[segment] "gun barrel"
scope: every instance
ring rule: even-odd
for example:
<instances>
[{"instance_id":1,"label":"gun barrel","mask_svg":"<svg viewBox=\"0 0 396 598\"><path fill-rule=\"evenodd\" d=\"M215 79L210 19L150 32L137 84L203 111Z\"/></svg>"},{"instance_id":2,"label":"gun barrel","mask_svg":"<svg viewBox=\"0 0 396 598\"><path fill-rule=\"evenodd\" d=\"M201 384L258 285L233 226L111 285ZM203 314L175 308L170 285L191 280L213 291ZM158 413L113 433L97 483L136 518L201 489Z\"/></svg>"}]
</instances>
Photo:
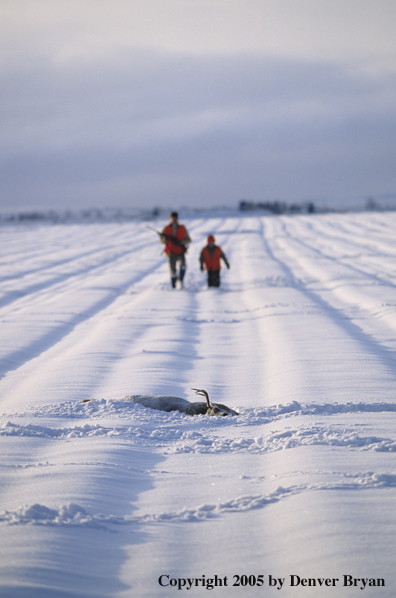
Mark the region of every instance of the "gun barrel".
<instances>
[{"instance_id":1,"label":"gun barrel","mask_svg":"<svg viewBox=\"0 0 396 598\"><path fill-rule=\"evenodd\" d=\"M170 241L174 244L181 247L186 248L185 244L183 242L172 235L166 234L168 233L161 232L157 230L153 227L146 225L146 228L152 230L157 233L160 237L164 238L166 241Z\"/></svg>"}]
</instances>

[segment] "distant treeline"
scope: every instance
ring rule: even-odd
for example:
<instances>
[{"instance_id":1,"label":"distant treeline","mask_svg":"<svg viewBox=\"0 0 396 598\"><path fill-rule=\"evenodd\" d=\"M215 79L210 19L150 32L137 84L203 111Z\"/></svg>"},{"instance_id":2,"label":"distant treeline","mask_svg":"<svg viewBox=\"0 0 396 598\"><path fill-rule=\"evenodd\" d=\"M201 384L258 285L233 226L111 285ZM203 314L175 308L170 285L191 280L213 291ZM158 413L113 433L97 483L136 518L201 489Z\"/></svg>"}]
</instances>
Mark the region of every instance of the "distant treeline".
<instances>
[{"instance_id":1,"label":"distant treeline","mask_svg":"<svg viewBox=\"0 0 396 598\"><path fill-rule=\"evenodd\" d=\"M131 207L117 208L92 208L77 210L66 209L61 211L54 209L43 211L37 209L0 213L0 224L9 224L46 223L55 224L78 223L97 223L139 221L148 221L160 219L167 219L169 214L175 207L136 208ZM284 214L305 214L346 211L360 211L364 210L375 211L396 209L396 197L390 196L387 206L381 205L378 201L371 197L366 200L365 204L358 208L346 208L342 209L318 207L312 202L293 203L289 204L280 200L255 201L243 199L235 206L190 207L178 208L183 213L183 218L196 216L226 214L236 214L240 212L260 211L264 213L277 215Z\"/></svg>"},{"instance_id":2,"label":"distant treeline","mask_svg":"<svg viewBox=\"0 0 396 598\"><path fill-rule=\"evenodd\" d=\"M270 201L261 201L257 202L248 200L241 200L239 203L239 210L244 211L263 210L274 214L297 213L314 213L316 210L313 202L308 202L301 204L294 203L290 205L284 202L278 200Z\"/></svg>"},{"instance_id":3,"label":"distant treeline","mask_svg":"<svg viewBox=\"0 0 396 598\"><path fill-rule=\"evenodd\" d=\"M146 212L134 210L110 209L102 209L93 208L79 211L66 210L62 212L53 210L45 211L40 211L36 210L28 211L27 210L14 213L0 214L0 223L19 223L48 222L53 224L83 222L81 223L100 222L122 222L152 217L154 212Z\"/></svg>"}]
</instances>

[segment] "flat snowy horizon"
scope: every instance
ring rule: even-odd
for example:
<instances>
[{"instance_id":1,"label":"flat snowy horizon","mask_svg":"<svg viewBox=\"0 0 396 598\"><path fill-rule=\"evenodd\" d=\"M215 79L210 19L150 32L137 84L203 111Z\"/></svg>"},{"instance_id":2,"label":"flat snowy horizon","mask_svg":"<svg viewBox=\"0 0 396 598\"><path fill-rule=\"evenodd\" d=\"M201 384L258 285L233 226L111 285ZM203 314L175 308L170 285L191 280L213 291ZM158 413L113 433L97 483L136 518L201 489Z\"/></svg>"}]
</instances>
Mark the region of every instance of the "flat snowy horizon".
<instances>
[{"instance_id":1,"label":"flat snowy horizon","mask_svg":"<svg viewBox=\"0 0 396 598\"><path fill-rule=\"evenodd\" d=\"M184 220L192 238L184 290L171 290L166 260L156 236L143 222L63 225L33 224L0 227L1 330L0 403L1 481L0 508L0 598L168 598L179 595L228 597L269 596L342 598L352 596L392 598L396 595L395 551L396 543L396 212L373 213L269 217L254 215L190 217ZM193 401L198 400L191 388L205 388L213 401L223 403L239 412L239 416L222 418L156 411L121 399L126 395L172 395ZM213 233L231 263L230 271L223 269L221 289L206 289L206 275L199 270L198 255L209 233Z\"/></svg>"}]
</instances>

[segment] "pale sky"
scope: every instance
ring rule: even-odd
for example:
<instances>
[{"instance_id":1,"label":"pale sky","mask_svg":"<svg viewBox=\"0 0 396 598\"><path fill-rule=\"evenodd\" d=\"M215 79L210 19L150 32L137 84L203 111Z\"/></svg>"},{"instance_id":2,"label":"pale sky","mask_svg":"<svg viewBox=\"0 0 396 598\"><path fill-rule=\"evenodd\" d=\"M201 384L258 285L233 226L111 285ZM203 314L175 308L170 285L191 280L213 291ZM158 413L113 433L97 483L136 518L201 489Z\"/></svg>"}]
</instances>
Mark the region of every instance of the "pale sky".
<instances>
[{"instance_id":1,"label":"pale sky","mask_svg":"<svg viewBox=\"0 0 396 598\"><path fill-rule=\"evenodd\" d=\"M236 205L240 199L326 200L345 204L371 196L381 200L396 193L396 0L0 0L0 75L2 80L0 157L1 161L0 208L156 207Z\"/></svg>"}]
</instances>

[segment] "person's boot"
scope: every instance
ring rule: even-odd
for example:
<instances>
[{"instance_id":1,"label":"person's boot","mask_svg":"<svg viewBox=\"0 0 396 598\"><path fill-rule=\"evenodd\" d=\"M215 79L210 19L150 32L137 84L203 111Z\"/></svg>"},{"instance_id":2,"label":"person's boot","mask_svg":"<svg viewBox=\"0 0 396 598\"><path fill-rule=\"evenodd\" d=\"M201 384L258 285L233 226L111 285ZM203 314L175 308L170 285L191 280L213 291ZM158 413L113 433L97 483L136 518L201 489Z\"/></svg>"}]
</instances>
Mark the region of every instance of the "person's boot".
<instances>
[{"instance_id":1,"label":"person's boot","mask_svg":"<svg viewBox=\"0 0 396 598\"><path fill-rule=\"evenodd\" d=\"M171 278L171 282L172 288L176 288L176 286L177 276L172 276Z\"/></svg>"}]
</instances>

